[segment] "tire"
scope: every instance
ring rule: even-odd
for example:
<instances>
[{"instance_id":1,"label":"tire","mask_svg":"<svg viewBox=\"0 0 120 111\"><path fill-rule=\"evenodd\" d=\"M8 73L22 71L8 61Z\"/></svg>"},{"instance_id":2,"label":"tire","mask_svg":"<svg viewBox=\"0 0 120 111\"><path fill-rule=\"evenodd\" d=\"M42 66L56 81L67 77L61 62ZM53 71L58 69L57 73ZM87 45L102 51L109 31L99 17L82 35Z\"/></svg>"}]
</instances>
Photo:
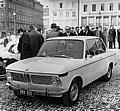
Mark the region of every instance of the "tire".
<instances>
[{"instance_id":1,"label":"tire","mask_svg":"<svg viewBox=\"0 0 120 111\"><path fill-rule=\"evenodd\" d=\"M80 92L80 87L81 89L79 82L78 83L75 79L74 82L73 80L68 91L64 94L62 100L63 98L63 104L66 106L70 106L74 104L78 101Z\"/></svg>"},{"instance_id":2,"label":"tire","mask_svg":"<svg viewBox=\"0 0 120 111\"><path fill-rule=\"evenodd\" d=\"M112 75L112 67L109 66L107 73L104 75L102 80L105 82L107 82L111 79Z\"/></svg>"}]
</instances>

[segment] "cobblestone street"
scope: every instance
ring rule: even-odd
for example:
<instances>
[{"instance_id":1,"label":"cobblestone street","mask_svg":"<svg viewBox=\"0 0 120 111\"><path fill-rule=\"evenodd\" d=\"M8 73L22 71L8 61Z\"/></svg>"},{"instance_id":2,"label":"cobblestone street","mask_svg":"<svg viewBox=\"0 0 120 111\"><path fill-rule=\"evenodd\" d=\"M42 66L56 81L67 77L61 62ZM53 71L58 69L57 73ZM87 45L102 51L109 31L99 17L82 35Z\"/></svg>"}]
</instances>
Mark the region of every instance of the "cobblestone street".
<instances>
[{"instance_id":1,"label":"cobblestone street","mask_svg":"<svg viewBox=\"0 0 120 111\"><path fill-rule=\"evenodd\" d=\"M53 98L41 97L31 98L33 97L26 98L22 98L20 99L16 97L12 91L8 90L6 86L5 85L5 81L1 81L0 84L0 111L49 111L47 110L52 111L120 111L120 67L120 63L114 68L113 72L113 76L112 79L108 82L102 82L99 80L96 81L87 86L83 89L81 90L80 97L78 103L71 107L64 107L60 98Z\"/></svg>"}]
</instances>

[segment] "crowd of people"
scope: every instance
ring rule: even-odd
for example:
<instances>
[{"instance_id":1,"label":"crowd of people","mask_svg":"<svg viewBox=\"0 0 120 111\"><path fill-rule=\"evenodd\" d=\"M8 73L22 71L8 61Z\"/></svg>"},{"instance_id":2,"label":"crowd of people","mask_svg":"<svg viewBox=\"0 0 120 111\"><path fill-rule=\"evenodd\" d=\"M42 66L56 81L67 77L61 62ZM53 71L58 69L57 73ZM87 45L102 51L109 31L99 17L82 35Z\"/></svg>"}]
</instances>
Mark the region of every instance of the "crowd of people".
<instances>
[{"instance_id":1,"label":"crowd of people","mask_svg":"<svg viewBox=\"0 0 120 111\"><path fill-rule=\"evenodd\" d=\"M104 27L101 27L101 26L93 28L92 26L92 28L88 26L84 27L85 28L81 27L74 27L76 28L67 26L63 29L61 29L58 25L57 27L56 23L52 23L51 26L51 31L50 29L47 33L46 31L46 35L45 39L46 39L54 37L71 36L96 36L100 37L109 48L116 48L116 44L118 44L118 48L120 49L120 28L118 29L116 29L112 26L111 25L109 29L108 29Z\"/></svg>"},{"instance_id":2,"label":"crowd of people","mask_svg":"<svg viewBox=\"0 0 120 111\"><path fill-rule=\"evenodd\" d=\"M107 47L112 48L117 48L116 44L118 44L118 49L120 49L120 28L118 29L116 29L112 26L108 29L104 27L103 29L101 26L93 28L88 27L90 26L82 27L71 27L67 26L63 29L56 25L56 23L52 23L51 25L51 29L46 32L45 31L45 35L41 33L41 28L37 28L37 29L32 26L29 27L30 30L26 31L26 30L22 28L18 29L17 34L17 36L19 36L17 49L20 53L20 60L25 59L27 58L36 56L43 42L47 39L55 37L72 36L97 36L101 38L103 40ZM7 38L5 36L4 39L4 47L6 47L6 45L8 42ZM12 38L14 38L13 36Z\"/></svg>"}]
</instances>

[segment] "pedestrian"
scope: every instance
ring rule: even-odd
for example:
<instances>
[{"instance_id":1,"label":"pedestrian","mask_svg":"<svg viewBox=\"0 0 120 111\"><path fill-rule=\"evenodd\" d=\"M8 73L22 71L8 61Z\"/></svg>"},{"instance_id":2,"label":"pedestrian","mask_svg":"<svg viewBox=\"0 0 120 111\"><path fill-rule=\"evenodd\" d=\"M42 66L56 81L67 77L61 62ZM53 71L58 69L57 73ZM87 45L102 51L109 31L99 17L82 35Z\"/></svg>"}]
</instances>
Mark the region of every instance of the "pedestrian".
<instances>
[{"instance_id":1,"label":"pedestrian","mask_svg":"<svg viewBox=\"0 0 120 111\"><path fill-rule=\"evenodd\" d=\"M84 28L85 32L84 30L83 35L88 36L94 36L94 33L90 30L89 26L87 26Z\"/></svg>"},{"instance_id":2,"label":"pedestrian","mask_svg":"<svg viewBox=\"0 0 120 111\"><path fill-rule=\"evenodd\" d=\"M42 41L42 44L44 42L44 38L41 32L41 28L37 28L37 31L39 35L40 33L40 37Z\"/></svg>"},{"instance_id":3,"label":"pedestrian","mask_svg":"<svg viewBox=\"0 0 120 111\"><path fill-rule=\"evenodd\" d=\"M100 26L98 27L96 27L95 36L100 37L103 41L106 45L106 38L103 34L102 27Z\"/></svg>"},{"instance_id":4,"label":"pedestrian","mask_svg":"<svg viewBox=\"0 0 120 111\"><path fill-rule=\"evenodd\" d=\"M78 36L85 36L85 31L81 26L80 28L80 32L79 30Z\"/></svg>"},{"instance_id":5,"label":"pedestrian","mask_svg":"<svg viewBox=\"0 0 120 111\"><path fill-rule=\"evenodd\" d=\"M120 49L120 27L117 31L117 35L118 45L118 49Z\"/></svg>"},{"instance_id":6,"label":"pedestrian","mask_svg":"<svg viewBox=\"0 0 120 111\"><path fill-rule=\"evenodd\" d=\"M30 28L31 32L28 33L30 38L30 43L31 41L30 45L31 43L31 49L32 53L31 51L31 57L32 57L36 56L43 42L43 40L40 33L37 32L33 26L30 26Z\"/></svg>"},{"instance_id":7,"label":"pedestrian","mask_svg":"<svg viewBox=\"0 0 120 111\"><path fill-rule=\"evenodd\" d=\"M108 36L109 46L110 49L113 48L114 39L113 34L114 34L113 29L113 27L111 26L108 32Z\"/></svg>"},{"instance_id":8,"label":"pedestrian","mask_svg":"<svg viewBox=\"0 0 120 111\"><path fill-rule=\"evenodd\" d=\"M63 36L63 29L61 28L59 27L61 26L57 26L57 32L59 33L59 37Z\"/></svg>"},{"instance_id":9,"label":"pedestrian","mask_svg":"<svg viewBox=\"0 0 120 111\"><path fill-rule=\"evenodd\" d=\"M8 44L8 38L6 37L6 33L4 33L4 46L6 49L6 45Z\"/></svg>"},{"instance_id":10,"label":"pedestrian","mask_svg":"<svg viewBox=\"0 0 120 111\"><path fill-rule=\"evenodd\" d=\"M103 35L104 41L106 46L109 46L107 45L108 43L108 35L107 30L104 26L103 31Z\"/></svg>"},{"instance_id":11,"label":"pedestrian","mask_svg":"<svg viewBox=\"0 0 120 111\"><path fill-rule=\"evenodd\" d=\"M18 46L17 48L20 53L20 58L21 60L24 59L31 57L32 51L31 45L31 41L29 35L28 34L24 32L22 28L20 28L19 30L18 28L18 33L20 36Z\"/></svg>"},{"instance_id":12,"label":"pedestrian","mask_svg":"<svg viewBox=\"0 0 120 111\"><path fill-rule=\"evenodd\" d=\"M57 37L59 36L59 32L57 31L57 27L56 23L52 23L51 26L51 30L47 33L46 38L46 39L50 38Z\"/></svg>"},{"instance_id":13,"label":"pedestrian","mask_svg":"<svg viewBox=\"0 0 120 111\"><path fill-rule=\"evenodd\" d=\"M115 49L116 47L116 30L113 26L113 45Z\"/></svg>"},{"instance_id":14,"label":"pedestrian","mask_svg":"<svg viewBox=\"0 0 120 111\"><path fill-rule=\"evenodd\" d=\"M71 30L72 29L68 26L65 27L65 33L64 31L63 36L77 36L77 34Z\"/></svg>"}]
</instances>

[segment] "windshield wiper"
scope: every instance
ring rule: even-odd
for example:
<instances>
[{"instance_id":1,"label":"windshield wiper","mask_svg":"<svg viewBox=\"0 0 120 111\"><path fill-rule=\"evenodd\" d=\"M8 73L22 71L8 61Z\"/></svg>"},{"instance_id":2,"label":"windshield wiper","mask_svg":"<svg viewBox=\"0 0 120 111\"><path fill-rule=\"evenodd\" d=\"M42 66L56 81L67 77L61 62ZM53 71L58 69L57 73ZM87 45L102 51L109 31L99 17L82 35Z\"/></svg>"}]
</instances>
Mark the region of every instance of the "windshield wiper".
<instances>
[{"instance_id":1,"label":"windshield wiper","mask_svg":"<svg viewBox=\"0 0 120 111\"><path fill-rule=\"evenodd\" d=\"M52 57L56 57L67 58L73 58L66 55L55 55Z\"/></svg>"}]
</instances>

